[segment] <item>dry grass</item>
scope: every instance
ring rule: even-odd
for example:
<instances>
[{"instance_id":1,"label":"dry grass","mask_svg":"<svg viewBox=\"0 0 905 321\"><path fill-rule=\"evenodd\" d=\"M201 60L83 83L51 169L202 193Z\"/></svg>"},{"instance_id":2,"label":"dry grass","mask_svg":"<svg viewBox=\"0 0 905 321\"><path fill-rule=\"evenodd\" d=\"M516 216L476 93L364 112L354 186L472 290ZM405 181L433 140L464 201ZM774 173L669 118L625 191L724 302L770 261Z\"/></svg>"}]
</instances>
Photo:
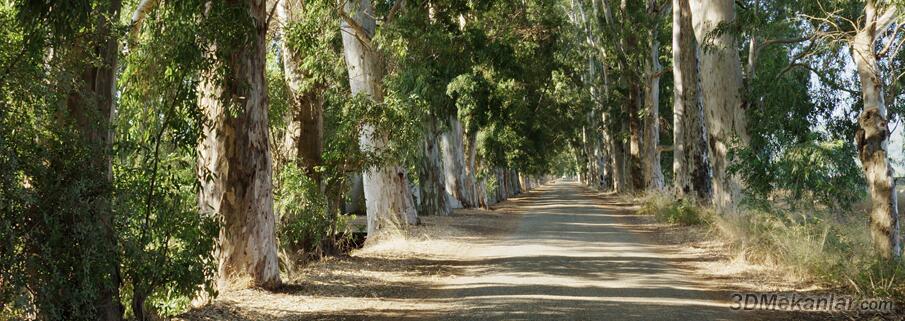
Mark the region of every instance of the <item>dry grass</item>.
<instances>
[{"instance_id":1,"label":"dry grass","mask_svg":"<svg viewBox=\"0 0 905 321\"><path fill-rule=\"evenodd\" d=\"M868 204L857 204L848 213L780 210L771 213L749 210L733 215L719 215L706 209L696 209L704 218L702 225L686 226L664 223L664 218L674 214L676 205L671 196L659 194L636 198L648 216L642 216L655 225L661 241L668 244L680 244L710 252L721 260L704 263L697 267L699 271L734 287L747 290L761 292L843 293L866 298L891 298L897 301L901 311L905 289L905 276L896 264L877 259L871 246L865 216L851 213L867 213ZM864 316L838 315L842 319Z\"/></svg>"}]
</instances>

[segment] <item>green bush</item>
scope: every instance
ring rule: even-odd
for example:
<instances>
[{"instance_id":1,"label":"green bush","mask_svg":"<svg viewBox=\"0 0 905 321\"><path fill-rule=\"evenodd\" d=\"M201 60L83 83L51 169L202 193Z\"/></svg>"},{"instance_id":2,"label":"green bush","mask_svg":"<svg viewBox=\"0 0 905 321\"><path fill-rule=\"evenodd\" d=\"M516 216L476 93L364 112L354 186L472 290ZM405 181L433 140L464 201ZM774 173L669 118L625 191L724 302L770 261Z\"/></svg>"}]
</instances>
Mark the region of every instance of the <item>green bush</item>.
<instances>
[{"instance_id":1,"label":"green bush","mask_svg":"<svg viewBox=\"0 0 905 321\"><path fill-rule=\"evenodd\" d=\"M709 223L710 220L708 212L692 201L688 200L675 200L669 195L658 193L645 196L642 202L642 206L638 213L649 215L653 215L658 222L690 226L691 225L699 225Z\"/></svg>"},{"instance_id":2,"label":"green bush","mask_svg":"<svg viewBox=\"0 0 905 321\"><path fill-rule=\"evenodd\" d=\"M283 254L284 267L290 269L298 263L318 258L330 252L342 251L346 249L350 236L352 216L340 215L329 207L326 197L317 183L306 175L304 171L294 164L288 164L281 170L278 187L275 196L275 208L279 216L278 237L281 250Z\"/></svg>"}]
</instances>

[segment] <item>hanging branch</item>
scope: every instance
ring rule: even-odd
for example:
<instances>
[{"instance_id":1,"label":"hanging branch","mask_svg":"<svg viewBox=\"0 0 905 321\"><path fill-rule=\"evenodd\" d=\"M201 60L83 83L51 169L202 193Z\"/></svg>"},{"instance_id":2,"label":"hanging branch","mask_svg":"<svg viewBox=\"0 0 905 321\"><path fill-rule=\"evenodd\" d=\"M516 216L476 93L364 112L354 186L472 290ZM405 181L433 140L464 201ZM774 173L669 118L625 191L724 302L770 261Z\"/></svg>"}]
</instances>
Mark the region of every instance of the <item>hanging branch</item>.
<instances>
[{"instance_id":1,"label":"hanging branch","mask_svg":"<svg viewBox=\"0 0 905 321\"><path fill-rule=\"evenodd\" d=\"M350 33L354 36L366 47L373 50L371 39L372 35L365 29L356 21L346 13L344 9L346 2L347 1L343 1L337 8L337 12L343 20L350 28L354 32ZM344 29L343 32L347 32Z\"/></svg>"}]
</instances>

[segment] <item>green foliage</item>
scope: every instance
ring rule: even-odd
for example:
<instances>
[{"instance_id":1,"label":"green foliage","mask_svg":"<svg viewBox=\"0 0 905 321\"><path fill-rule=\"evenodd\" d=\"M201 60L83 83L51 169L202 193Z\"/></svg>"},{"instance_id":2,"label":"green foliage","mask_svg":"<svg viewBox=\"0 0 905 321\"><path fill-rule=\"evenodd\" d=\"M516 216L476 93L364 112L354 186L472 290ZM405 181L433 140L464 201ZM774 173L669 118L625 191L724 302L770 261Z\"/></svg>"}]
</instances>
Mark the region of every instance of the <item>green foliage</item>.
<instances>
[{"instance_id":1,"label":"green foliage","mask_svg":"<svg viewBox=\"0 0 905 321\"><path fill-rule=\"evenodd\" d=\"M731 169L742 177L747 184L748 205L758 207L769 207L771 203L780 200L792 207L802 207L827 206L833 208L848 208L864 196L866 191L852 186L864 186L863 174L853 158L854 147L850 142L838 141L816 142L810 141L786 147L779 155L765 155L753 152L751 147L737 152L737 158L741 160L733 165Z\"/></svg>"},{"instance_id":2,"label":"green foliage","mask_svg":"<svg viewBox=\"0 0 905 321\"><path fill-rule=\"evenodd\" d=\"M75 47L93 47L106 42L108 35L98 31L94 24L109 5L109 1L77 1L62 3L14 2L6 1L0 4L0 117L0 240L0 319L21 318L28 315L47 320L92 320L99 313L97 303L109 295L117 281L118 249L114 239L115 225L110 221L113 187L109 182L104 161L110 153L88 134L103 127L103 116L96 112L98 101L81 75L89 63L103 64L97 53L71 49ZM55 48L53 57L46 55L47 48Z\"/></svg>"},{"instance_id":3,"label":"green foliage","mask_svg":"<svg viewBox=\"0 0 905 321\"><path fill-rule=\"evenodd\" d=\"M639 214L655 216L657 221L669 224L675 224L688 226L709 224L712 220L712 214L707 210L690 200L685 199L681 200L676 200L669 195L658 193L651 193L642 200L642 205L638 212Z\"/></svg>"},{"instance_id":4,"label":"green foliage","mask_svg":"<svg viewBox=\"0 0 905 321\"><path fill-rule=\"evenodd\" d=\"M316 182L308 177L305 172L292 164L281 170L280 187L275 194L275 210L280 213L280 222L278 232L280 247L285 251L292 251L289 257L313 259L322 256L324 250L323 245L329 240L347 231L348 227L337 221L328 208L327 199Z\"/></svg>"}]
</instances>

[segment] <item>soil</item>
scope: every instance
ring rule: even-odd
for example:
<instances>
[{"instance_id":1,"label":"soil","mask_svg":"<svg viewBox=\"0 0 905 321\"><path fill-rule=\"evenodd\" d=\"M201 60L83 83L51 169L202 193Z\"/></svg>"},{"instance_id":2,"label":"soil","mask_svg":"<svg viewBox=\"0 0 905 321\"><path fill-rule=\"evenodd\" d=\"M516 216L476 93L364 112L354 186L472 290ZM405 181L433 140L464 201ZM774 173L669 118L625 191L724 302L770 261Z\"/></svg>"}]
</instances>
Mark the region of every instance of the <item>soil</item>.
<instances>
[{"instance_id":1,"label":"soil","mask_svg":"<svg viewBox=\"0 0 905 321\"><path fill-rule=\"evenodd\" d=\"M773 320L818 319L841 316L822 314L794 314L764 311L737 311L730 309L732 293L799 290L806 284L795 284L775 275L773 270L741 262L727 256L723 245L706 241L705 232L656 224L651 218L633 215L638 206L623 198L592 192L575 183L560 182L514 197L491 210L456 210L453 215L442 217L422 217L422 225L410 228L396 236L370 241L363 249L354 251L349 256L330 258L310 265L289 280L281 291L273 292L252 289L223 293L211 304L185 313L178 320L602 320Z\"/></svg>"}]
</instances>

